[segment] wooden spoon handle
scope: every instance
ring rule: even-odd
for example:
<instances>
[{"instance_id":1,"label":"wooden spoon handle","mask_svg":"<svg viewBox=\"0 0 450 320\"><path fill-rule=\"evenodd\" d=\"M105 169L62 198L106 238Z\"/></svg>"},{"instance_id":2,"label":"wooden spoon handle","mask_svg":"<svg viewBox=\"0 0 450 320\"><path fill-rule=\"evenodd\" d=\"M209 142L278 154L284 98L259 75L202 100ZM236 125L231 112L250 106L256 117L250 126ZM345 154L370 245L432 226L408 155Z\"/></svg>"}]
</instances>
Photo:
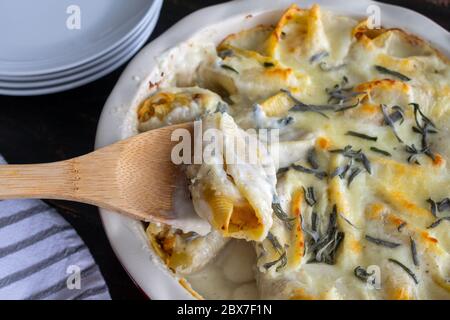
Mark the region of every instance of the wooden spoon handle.
<instances>
[{"instance_id":1,"label":"wooden spoon handle","mask_svg":"<svg viewBox=\"0 0 450 320\"><path fill-rule=\"evenodd\" d=\"M70 199L73 194L76 187L76 169L74 169L72 160L58 162L45 164L19 165L0 165L0 199L25 198Z\"/></svg>"},{"instance_id":2,"label":"wooden spoon handle","mask_svg":"<svg viewBox=\"0 0 450 320\"><path fill-rule=\"evenodd\" d=\"M113 149L109 146L89 154L64 161L40 164L14 165L0 165L0 199L27 198L35 198L69 200L91 204L103 207L107 209L117 209L115 205L117 184L116 182L115 169L117 165L117 157L110 156L105 158L105 154L111 153L115 149L114 155L122 146L117 143Z\"/></svg>"}]
</instances>

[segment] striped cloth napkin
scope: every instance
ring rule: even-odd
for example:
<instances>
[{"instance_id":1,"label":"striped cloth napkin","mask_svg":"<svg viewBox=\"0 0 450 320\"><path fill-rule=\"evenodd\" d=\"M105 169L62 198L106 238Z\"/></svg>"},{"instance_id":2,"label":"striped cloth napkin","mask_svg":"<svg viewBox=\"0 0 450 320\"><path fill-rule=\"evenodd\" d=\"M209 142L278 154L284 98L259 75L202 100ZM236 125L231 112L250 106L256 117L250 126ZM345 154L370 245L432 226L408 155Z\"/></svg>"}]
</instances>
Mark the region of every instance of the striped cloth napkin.
<instances>
[{"instance_id":1,"label":"striped cloth napkin","mask_svg":"<svg viewBox=\"0 0 450 320\"><path fill-rule=\"evenodd\" d=\"M88 249L72 227L53 209L40 200L27 200L8 200L0 201L0 299L59 299L110 299L109 291L99 270ZM0 163L4 163L4 159L0 157Z\"/></svg>"}]
</instances>

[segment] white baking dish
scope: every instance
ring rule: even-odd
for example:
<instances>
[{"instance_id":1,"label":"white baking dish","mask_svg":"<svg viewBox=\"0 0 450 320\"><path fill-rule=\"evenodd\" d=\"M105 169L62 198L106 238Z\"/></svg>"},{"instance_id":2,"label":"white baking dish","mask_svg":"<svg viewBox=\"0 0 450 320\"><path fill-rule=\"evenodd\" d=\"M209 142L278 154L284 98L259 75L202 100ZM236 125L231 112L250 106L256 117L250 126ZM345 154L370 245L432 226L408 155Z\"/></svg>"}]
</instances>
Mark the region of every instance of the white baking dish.
<instances>
[{"instance_id":1,"label":"white baking dish","mask_svg":"<svg viewBox=\"0 0 450 320\"><path fill-rule=\"evenodd\" d=\"M296 3L301 7L310 7L313 3L339 14L361 18L367 16L367 8L371 5L377 5L381 10L381 25L388 27L400 27L429 41L446 55L450 57L450 33L429 19L413 11L399 7L365 0L325 0L305 1L283 0L238 0L200 10L186 17L144 48L140 52L126 68L105 104L98 127L95 146L98 148L118 141L136 133L134 117L130 116L135 109L141 98L149 93L149 81L158 82L165 67L158 65L156 59L171 49L172 54L181 54L187 50L186 41L193 38L216 43L231 33L263 23L274 23L291 3ZM100 210L105 229L112 246L122 264L139 287L152 299L188 299L193 297L169 271L164 268L149 246L143 228L140 223L119 215L109 214L104 210Z\"/></svg>"}]
</instances>

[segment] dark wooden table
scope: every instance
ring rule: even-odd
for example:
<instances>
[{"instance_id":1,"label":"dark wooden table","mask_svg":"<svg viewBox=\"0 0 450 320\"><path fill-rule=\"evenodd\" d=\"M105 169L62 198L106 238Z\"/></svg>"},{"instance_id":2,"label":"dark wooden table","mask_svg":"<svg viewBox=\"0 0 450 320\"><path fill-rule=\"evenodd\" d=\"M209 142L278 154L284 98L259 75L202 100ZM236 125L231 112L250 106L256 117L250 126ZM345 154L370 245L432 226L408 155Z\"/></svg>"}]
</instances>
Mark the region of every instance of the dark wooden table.
<instances>
[{"instance_id":1,"label":"dark wooden table","mask_svg":"<svg viewBox=\"0 0 450 320\"><path fill-rule=\"evenodd\" d=\"M56 94L32 97L18 97L0 96L0 152L11 163L23 164L27 163L48 162L66 159L90 152L93 148L97 124L103 105L124 68L122 67L105 77L92 83L76 89ZM86 205L61 201L46 201L55 207L73 226L86 243L104 275L113 299L146 299L128 276L113 253L102 227L97 208ZM149 42L183 17L197 9L225 1L209 0L165 0L157 27L150 38ZM385 2L396 4L418 11L439 23L448 30L450 29L450 6L448 0L436 0L444 5L439 6L432 4L433 0L428 1L422 0L398 0Z\"/></svg>"}]
</instances>

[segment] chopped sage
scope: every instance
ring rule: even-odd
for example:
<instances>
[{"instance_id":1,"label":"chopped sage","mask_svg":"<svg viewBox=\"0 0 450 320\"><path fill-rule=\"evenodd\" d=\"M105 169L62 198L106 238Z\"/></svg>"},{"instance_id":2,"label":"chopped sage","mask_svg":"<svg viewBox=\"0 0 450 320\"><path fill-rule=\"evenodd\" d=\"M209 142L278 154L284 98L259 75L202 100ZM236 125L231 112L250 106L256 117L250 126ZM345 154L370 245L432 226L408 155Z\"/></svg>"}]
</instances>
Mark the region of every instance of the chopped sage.
<instances>
[{"instance_id":1,"label":"chopped sage","mask_svg":"<svg viewBox=\"0 0 450 320\"><path fill-rule=\"evenodd\" d=\"M324 50L317 53L310 57L309 62L312 63L319 61L324 58L330 55L329 54L327 51Z\"/></svg>"},{"instance_id":2,"label":"chopped sage","mask_svg":"<svg viewBox=\"0 0 450 320\"><path fill-rule=\"evenodd\" d=\"M361 133L353 131L347 131L345 135L351 136L355 137L372 141L377 141L377 137L373 136L371 136Z\"/></svg>"},{"instance_id":3,"label":"chopped sage","mask_svg":"<svg viewBox=\"0 0 450 320\"><path fill-rule=\"evenodd\" d=\"M416 244L413 238L411 236L410 241L410 246L412 257L413 262L415 266L419 266L419 262L417 253L417 249Z\"/></svg>"},{"instance_id":4,"label":"chopped sage","mask_svg":"<svg viewBox=\"0 0 450 320\"><path fill-rule=\"evenodd\" d=\"M263 267L267 270L274 266L278 264L277 268L276 266L276 271L278 272L287 265L287 256L286 251L283 251L278 259L275 260L264 264Z\"/></svg>"},{"instance_id":5,"label":"chopped sage","mask_svg":"<svg viewBox=\"0 0 450 320\"><path fill-rule=\"evenodd\" d=\"M411 80L410 78L396 71L394 71L379 65L375 65L376 70L381 73L383 74L387 74L395 77L401 80L406 82Z\"/></svg>"},{"instance_id":6,"label":"chopped sage","mask_svg":"<svg viewBox=\"0 0 450 320\"><path fill-rule=\"evenodd\" d=\"M401 245L401 244L385 240L366 235L365 238L368 241L380 246L382 246L390 248L395 248Z\"/></svg>"},{"instance_id":7,"label":"chopped sage","mask_svg":"<svg viewBox=\"0 0 450 320\"><path fill-rule=\"evenodd\" d=\"M220 51L219 50L218 55L221 59L225 59L226 57L230 57L234 55L234 54L233 50L229 49L224 50Z\"/></svg>"},{"instance_id":8,"label":"chopped sage","mask_svg":"<svg viewBox=\"0 0 450 320\"><path fill-rule=\"evenodd\" d=\"M354 179L361 171L361 169L359 168L353 168L349 175L347 183L347 186L351 186L350 185Z\"/></svg>"},{"instance_id":9,"label":"chopped sage","mask_svg":"<svg viewBox=\"0 0 450 320\"><path fill-rule=\"evenodd\" d=\"M441 224L442 221L447 220L445 221L450 221L450 217L442 217L444 218L440 218L435 221L429 226L426 228L430 229L434 228Z\"/></svg>"},{"instance_id":10,"label":"chopped sage","mask_svg":"<svg viewBox=\"0 0 450 320\"><path fill-rule=\"evenodd\" d=\"M418 149L414 144L410 146L406 146L406 151L411 154L408 158L408 162L413 162L419 164L417 160L417 155L424 154L433 160L435 160L435 156L431 149L430 145L428 141L428 135L437 133L437 129L434 123L427 117L423 113L417 103L410 103L409 105L413 106L414 110L414 114L416 125L411 129L415 132L421 135L421 149Z\"/></svg>"},{"instance_id":11,"label":"chopped sage","mask_svg":"<svg viewBox=\"0 0 450 320\"><path fill-rule=\"evenodd\" d=\"M427 200L427 201L430 205L430 210L433 216L436 217L437 217L437 210L438 210L436 202L430 198L428 199Z\"/></svg>"},{"instance_id":12,"label":"chopped sage","mask_svg":"<svg viewBox=\"0 0 450 320\"><path fill-rule=\"evenodd\" d=\"M384 155L389 157L393 155L392 154L384 150L380 149L376 147L370 147L370 150L377 153Z\"/></svg>"},{"instance_id":13,"label":"chopped sage","mask_svg":"<svg viewBox=\"0 0 450 320\"><path fill-rule=\"evenodd\" d=\"M280 127L284 127L290 124L294 121L294 118L290 116L286 116L286 117L281 118L277 120L277 124L278 123Z\"/></svg>"},{"instance_id":14,"label":"chopped sage","mask_svg":"<svg viewBox=\"0 0 450 320\"><path fill-rule=\"evenodd\" d=\"M380 104L380 106L384 119L385 124L389 126L392 130L395 136L399 142L403 143L402 139L399 136L394 125L394 123L393 119L391 119L389 114L387 112L387 106L383 104Z\"/></svg>"},{"instance_id":15,"label":"chopped sage","mask_svg":"<svg viewBox=\"0 0 450 320\"><path fill-rule=\"evenodd\" d=\"M445 211L450 209L450 198L445 198L437 203L437 207L439 212Z\"/></svg>"},{"instance_id":16,"label":"chopped sage","mask_svg":"<svg viewBox=\"0 0 450 320\"><path fill-rule=\"evenodd\" d=\"M284 222L289 230L292 228L292 222L296 219L293 217L289 217L287 213L282 209L280 203L274 201L272 204L272 208L273 212L277 218Z\"/></svg>"},{"instance_id":17,"label":"chopped sage","mask_svg":"<svg viewBox=\"0 0 450 320\"><path fill-rule=\"evenodd\" d=\"M404 113L403 109L399 106L398 107L397 105L392 107L392 110L394 110L389 116L392 121L394 123L400 120L400 124L403 124L405 116Z\"/></svg>"},{"instance_id":18,"label":"chopped sage","mask_svg":"<svg viewBox=\"0 0 450 320\"><path fill-rule=\"evenodd\" d=\"M296 112L313 112L319 114L326 118L330 118L323 111L335 111L333 112L343 111L347 109L355 107L359 104L359 99L356 104L347 105L339 103L333 104L316 105L310 104L306 104L294 97L290 91L285 89L281 89L282 92L286 93L295 104L289 111Z\"/></svg>"},{"instance_id":19,"label":"chopped sage","mask_svg":"<svg viewBox=\"0 0 450 320\"><path fill-rule=\"evenodd\" d=\"M397 228L397 231L400 232L401 232L401 230L408 224L406 222L402 222Z\"/></svg>"},{"instance_id":20,"label":"chopped sage","mask_svg":"<svg viewBox=\"0 0 450 320\"><path fill-rule=\"evenodd\" d=\"M312 207L313 206L317 203L317 201L315 197L314 188L312 187L308 187L307 189L303 188L304 193L305 197L305 201L306 201L308 205Z\"/></svg>"},{"instance_id":21,"label":"chopped sage","mask_svg":"<svg viewBox=\"0 0 450 320\"><path fill-rule=\"evenodd\" d=\"M343 148L345 149L338 149L330 150L331 153L337 153L341 154L345 157L351 158L358 162L362 163L364 168L365 168L368 173L371 174L371 166L370 162L365 154L360 150L357 151L353 150L351 145L348 145Z\"/></svg>"},{"instance_id":22,"label":"chopped sage","mask_svg":"<svg viewBox=\"0 0 450 320\"><path fill-rule=\"evenodd\" d=\"M350 220L346 218L343 214L339 213L339 216L347 223L351 226L357 229L357 228Z\"/></svg>"},{"instance_id":23,"label":"chopped sage","mask_svg":"<svg viewBox=\"0 0 450 320\"><path fill-rule=\"evenodd\" d=\"M347 65L344 63L332 66L330 66L325 62L324 61L319 64L320 69L325 72L336 71L341 69L345 67Z\"/></svg>"},{"instance_id":24,"label":"chopped sage","mask_svg":"<svg viewBox=\"0 0 450 320\"><path fill-rule=\"evenodd\" d=\"M343 111L355 107L359 104L359 98L357 103L352 105L344 105L347 103L362 94L364 92L354 92L352 87L346 86L348 83L348 78L344 76L340 84L336 84L333 88L326 88L325 91L329 96L328 103L336 104L341 106L335 109L335 111Z\"/></svg>"},{"instance_id":25,"label":"chopped sage","mask_svg":"<svg viewBox=\"0 0 450 320\"><path fill-rule=\"evenodd\" d=\"M286 167L278 169L277 173L276 173L277 175L281 175L287 172L288 170L289 172L289 167Z\"/></svg>"},{"instance_id":26,"label":"chopped sage","mask_svg":"<svg viewBox=\"0 0 450 320\"><path fill-rule=\"evenodd\" d=\"M338 230L337 223L337 208L334 204L333 210L329 216L329 220L327 229L324 234L318 234L317 240L313 239L312 240L307 249L312 255L310 259L307 263L324 263L332 265L335 264L337 252L344 238L345 234Z\"/></svg>"},{"instance_id":27,"label":"chopped sage","mask_svg":"<svg viewBox=\"0 0 450 320\"><path fill-rule=\"evenodd\" d=\"M309 149L307 153L307 160L312 169L317 169L319 168L319 164L318 163L316 151L314 147L313 147Z\"/></svg>"},{"instance_id":28,"label":"chopped sage","mask_svg":"<svg viewBox=\"0 0 450 320\"><path fill-rule=\"evenodd\" d=\"M269 269L273 266L278 265L276 269L277 272L287 265L287 260L286 247L283 248L283 247L278 240L270 231L267 236L267 238L276 251L280 254L279 258L273 261L264 264L263 266L265 269Z\"/></svg>"},{"instance_id":29,"label":"chopped sage","mask_svg":"<svg viewBox=\"0 0 450 320\"><path fill-rule=\"evenodd\" d=\"M267 237L267 238L270 242L274 248L274 249L278 251L283 249L283 248L278 239L270 232L268 232Z\"/></svg>"},{"instance_id":30,"label":"chopped sage","mask_svg":"<svg viewBox=\"0 0 450 320\"><path fill-rule=\"evenodd\" d=\"M393 263L399 266L412 278L416 285L418 284L418 280L416 276L410 269L400 262L394 259L390 258L388 260Z\"/></svg>"}]
</instances>

